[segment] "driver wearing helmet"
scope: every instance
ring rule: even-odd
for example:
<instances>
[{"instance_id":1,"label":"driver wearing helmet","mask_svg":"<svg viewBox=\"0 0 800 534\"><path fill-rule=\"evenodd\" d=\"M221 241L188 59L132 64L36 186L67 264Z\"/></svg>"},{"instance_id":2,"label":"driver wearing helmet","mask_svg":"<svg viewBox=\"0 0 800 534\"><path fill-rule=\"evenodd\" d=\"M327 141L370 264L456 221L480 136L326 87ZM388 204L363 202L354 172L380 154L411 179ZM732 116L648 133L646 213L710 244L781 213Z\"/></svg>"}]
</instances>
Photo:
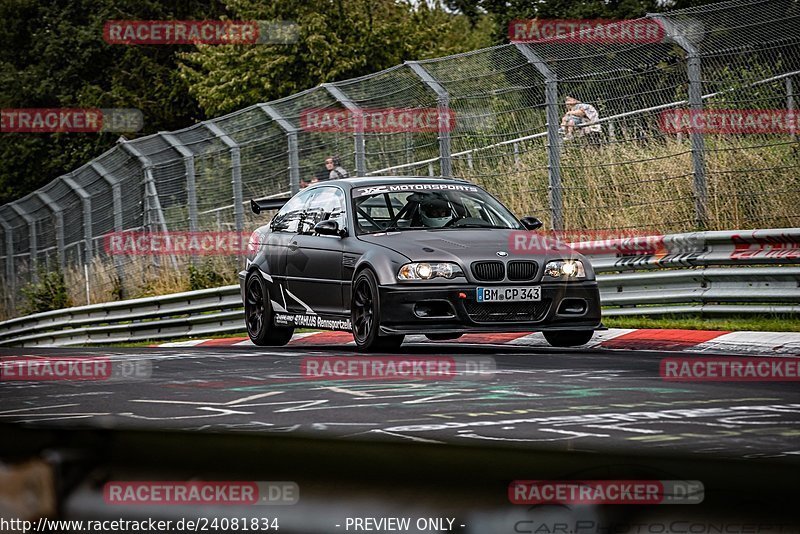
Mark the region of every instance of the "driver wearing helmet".
<instances>
[{"instance_id":1,"label":"driver wearing helmet","mask_svg":"<svg viewBox=\"0 0 800 534\"><path fill-rule=\"evenodd\" d=\"M429 227L442 227L452 220L452 211L448 202L442 198L432 197L422 201L419 212L420 218L424 226Z\"/></svg>"}]
</instances>

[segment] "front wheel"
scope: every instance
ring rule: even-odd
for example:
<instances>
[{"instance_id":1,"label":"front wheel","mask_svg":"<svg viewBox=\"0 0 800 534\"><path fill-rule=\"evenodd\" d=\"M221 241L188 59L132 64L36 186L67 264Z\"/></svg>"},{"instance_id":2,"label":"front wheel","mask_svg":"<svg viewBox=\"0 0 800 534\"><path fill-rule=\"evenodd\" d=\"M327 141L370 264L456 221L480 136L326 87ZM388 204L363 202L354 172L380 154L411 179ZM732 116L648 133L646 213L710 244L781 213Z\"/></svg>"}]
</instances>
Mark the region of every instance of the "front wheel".
<instances>
[{"instance_id":1,"label":"front wheel","mask_svg":"<svg viewBox=\"0 0 800 534\"><path fill-rule=\"evenodd\" d=\"M351 306L351 319L354 341L359 349L365 351L376 351L396 349L403 343L404 335L379 336L380 324L380 305L377 281L374 274L368 268L358 273L354 281Z\"/></svg>"},{"instance_id":2,"label":"front wheel","mask_svg":"<svg viewBox=\"0 0 800 534\"><path fill-rule=\"evenodd\" d=\"M294 327L276 327L273 323L273 312L266 286L261 276L256 273L251 273L248 277L245 284L245 319L249 338L256 346L284 346L290 341L294 331Z\"/></svg>"},{"instance_id":3,"label":"front wheel","mask_svg":"<svg viewBox=\"0 0 800 534\"><path fill-rule=\"evenodd\" d=\"M583 345L589 342L593 336L594 332L590 330L588 331L560 331L544 332L543 334L548 343L552 346L557 347L570 347Z\"/></svg>"}]
</instances>

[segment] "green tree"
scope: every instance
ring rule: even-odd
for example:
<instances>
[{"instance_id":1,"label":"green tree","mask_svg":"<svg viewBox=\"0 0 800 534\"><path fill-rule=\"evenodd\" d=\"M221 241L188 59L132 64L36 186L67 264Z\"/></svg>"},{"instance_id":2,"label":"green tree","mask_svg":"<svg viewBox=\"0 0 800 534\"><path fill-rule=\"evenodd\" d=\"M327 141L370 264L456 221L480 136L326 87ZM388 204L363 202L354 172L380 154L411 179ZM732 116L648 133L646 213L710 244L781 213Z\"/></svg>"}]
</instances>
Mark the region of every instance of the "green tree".
<instances>
[{"instance_id":1,"label":"green tree","mask_svg":"<svg viewBox=\"0 0 800 534\"><path fill-rule=\"evenodd\" d=\"M409 60L431 58L488 46L492 21L483 16L473 27L468 17L447 12L441 6L388 0L324 0L263 2L259 0L228 0L228 8L238 19L294 21L299 27L298 41L289 44L241 45L221 47L203 46L194 51L182 54L181 74L207 115L217 115L239 109L245 106L286 96L324 83L370 74Z\"/></svg>"},{"instance_id":2,"label":"green tree","mask_svg":"<svg viewBox=\"0 0 800 534\"><path fill-rule=\"evenodd\" d=\"M0 104L0 108L56 108L60 107L137 108L143 112L145 125L142 134L179 128L204 117L176 69L176 51L189 49L193 47L108 45L103 39L103 27L106 20L123 19L197 19L218 18L226 13L224 6L213 0L189 0L181 2L163 2L150 0L0 0ZM0 132L0 203L8 202L87 162L113 145L120 133L25 134Z\"/></svg>"},{"instance_id":3,"label":"green tree","mask_svg":"<svg viewBox=\"0 0 800 534\"><path fill-rule=\"evenodd\" d=\"M446 4L449 9L463 14L472 20L476 20L483 14L487 14L493 18L494 23L492 33L493 43L499 44L508 42L508 29L510 21L518 19L629 19L642 17L649 13L713 3L720 0L541 0L536 2L529 0L446 0Z\"/></svg>"},{"instance_id":4,"label":"green tree","mask_svg":"<svg viewBox=\"0 0 800 534\"><path fill-rule=\"evenodd\" d=\"M44 269L40 269L38 282L29 284L21 289L21 291L26 301L23 307L23 312L27 314L33 313L37 313L70 307L72 304L68 294L64 276L61 270L48 271Z\"/></svg>"}]
</instances>

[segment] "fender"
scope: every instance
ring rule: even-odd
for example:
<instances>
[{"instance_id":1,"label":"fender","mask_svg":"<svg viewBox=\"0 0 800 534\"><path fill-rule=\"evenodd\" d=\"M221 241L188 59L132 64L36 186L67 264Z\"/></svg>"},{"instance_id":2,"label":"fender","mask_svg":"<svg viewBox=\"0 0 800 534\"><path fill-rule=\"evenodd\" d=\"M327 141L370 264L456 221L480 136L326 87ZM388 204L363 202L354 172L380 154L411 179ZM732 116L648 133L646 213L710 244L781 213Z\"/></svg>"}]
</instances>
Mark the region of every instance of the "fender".
<instances>
[{"instance_id":1,"label":"fender","mask_svg":"<svg viewBox=\"0 0 800 534\"><path fill-rule=\"evenodd\" d=\"M354 273L356 273L365 267L370 267L376 275L379 285L393 285L397 283L396 274L401 266L410 261L406 256L388 249L378 250L372 248L360 257L355 266Z\"/></svg>"}]
</instances>

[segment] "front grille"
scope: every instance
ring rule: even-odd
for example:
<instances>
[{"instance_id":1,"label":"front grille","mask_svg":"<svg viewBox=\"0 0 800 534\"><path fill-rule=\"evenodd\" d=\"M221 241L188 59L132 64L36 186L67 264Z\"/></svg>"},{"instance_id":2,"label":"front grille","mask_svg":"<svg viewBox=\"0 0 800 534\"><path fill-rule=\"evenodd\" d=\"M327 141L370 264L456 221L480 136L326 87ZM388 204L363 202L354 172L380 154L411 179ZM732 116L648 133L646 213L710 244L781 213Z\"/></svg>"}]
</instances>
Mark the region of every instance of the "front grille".
<instances>
[{"instance_id":1,"label":"front grille","mask_svg":"<svg viewBox=\"0 0 800 534\"><path fill-rule=\"evenodd\" d=\"M524 281L533 280L537 273L537 263L532 261L510 261L507 266L508 279L512 281Z\"/></svg>"},{"instance_id":2,"label":"front grille","mask_svg":"<svg viewBox=\"0 0 800 534\"><path fill-rule=\"evenodd\" d=\"M476 279L482 281L500 281L504 279L505 271L503 262L497 261L484 261L480 262L474 262L471 267L472 268L472 272Z\"/></svg>"},{"instance_id":3,"label":"front grille","mask_svg":"<svg viewBox=\"0 0 800 534\"><path fill-rule=\"evenodd\" d=\"M530 322L539 321L545 316L550 305L550 299L545 299L540 302L512 302L480 303L473 301L469 301L465 303L467 313L472 320L479 323L498 322Z\"/></svg>"}]
</instances>

